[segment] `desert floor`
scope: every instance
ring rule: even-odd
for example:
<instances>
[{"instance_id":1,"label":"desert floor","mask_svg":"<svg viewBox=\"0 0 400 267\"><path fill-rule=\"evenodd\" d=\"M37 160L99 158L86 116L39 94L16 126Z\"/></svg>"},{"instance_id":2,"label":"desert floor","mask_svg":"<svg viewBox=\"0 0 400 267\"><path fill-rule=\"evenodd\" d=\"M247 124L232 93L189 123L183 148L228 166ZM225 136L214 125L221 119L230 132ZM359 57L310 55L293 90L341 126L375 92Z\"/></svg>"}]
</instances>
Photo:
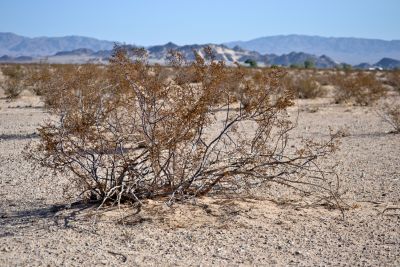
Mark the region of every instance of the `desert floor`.
<instances>
[{"instance_id":1,"label":"desert floor","mask_svg":"<svg viewBox=\"0 0 400 267\"><path fill-rule=\"evenodd\" d=\"M344 212L344 219L340 210L331 210L323 206L308 206L290 201L290 194L284 194L286 189L259 191L253 198L232 199L215 196L199 199L194 203L176 204L169 208L161 201L148 201L138 214L132 207L105 208L97 212L97 206L79 205L66 208L62 206L71 202L63 193L63 188L68 182L66 178L32 165L22 157L22 152L29 141L37 138L37 127L46 116L39 99L26 92L16 101L9 101L0 94L0 266L27 266L59 265L78 266L107 265L113 266L128 265L265 265L400 266L400 134L390 134L390 126L381 120L373 107L358 107L334 104L331 98L298 101L290 111L295 117L298 112L298 127L293 133L293 139L304 137L328 137L328 127L343 131L340 149L331 160L339 162L338 171L342 180L342 186L348 189L345 199L350 208Z\"/></svg>"}]
</instances>

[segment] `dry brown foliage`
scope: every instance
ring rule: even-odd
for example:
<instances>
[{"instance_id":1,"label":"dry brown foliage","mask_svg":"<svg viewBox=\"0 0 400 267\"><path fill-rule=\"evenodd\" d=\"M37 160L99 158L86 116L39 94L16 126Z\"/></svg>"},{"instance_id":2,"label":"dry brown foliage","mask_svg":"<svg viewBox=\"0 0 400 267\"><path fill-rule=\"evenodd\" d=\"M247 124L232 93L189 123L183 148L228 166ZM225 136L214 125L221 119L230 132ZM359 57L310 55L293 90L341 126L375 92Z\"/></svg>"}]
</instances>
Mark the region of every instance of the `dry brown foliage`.
<instances>
[{"instance_id":1,"label":"dry brown foliage","mask_svg":"<svg viewBox=\"0 0 400 267\"><path fill-rule=\"evenodd\" d=\"M313 77L319 84L323 86L328 85L330 84L331 80L331 74L332 70L319 70Z\"/></svg>"},{"instance_id":2,"label":"dry brown foliage","mask_svg":"<svg viewBox=\"0 0 400 267\"><path fill-rule=\"evenodd\" d=\"M59 109L63 107L63 102L69 97L68 94L75 94L76 88L83 87L91 87L91 90L95 90L98 85L101 91L104 82L108 82L108 73L105 66L90 64L85 64L83 65L42 65L32 70L29 80L30 85L30 89L38 95L41 96L47 108L56 113L60 112ZM88 88L83 90L88 91Z\"/></svg>"},{"instance_id":3,"label":"dry brown foliage","mask_svg":"<svg viewBox=\"0 0 400 267\"><path fill-rule=\"evenodd\" d=\"M386 104L382 110L381 114L380 112L379 114L384 121L391 125L393 129L392 133L400 133L400 104Z\"/></svg>"},{"instance_id":4,"label":"dry brown foliage","mask_svg":"<svg viewBox=\"0 0 400 267\"><path fill-rule=\"evenodd\" d=\"M385 82L399 92L400 92L400 70L394 70L396 71L391 71L387 73L386 77L386 81Z\"/></svg>"},{"instance_id":5,"label":"dry brown foliage","mask_svg":"<svg viewBox=\"0 0 400 267\"><path fill-rule=\"evenodd\" d=\"M50 82L55 80L50 78L52 74L59 69L63 69L67 66L60 65L38 64L9 64L1 66L1 70L5 78L2 85L4 87L6 96L12 99L17 98L23 90L28 90L32 91L35 95L42 96L46 96L47 94L46 90L51 90Z\"/></svg>"},{"instance_id":6,"label":"dry brown foliage","mask_svg":"<svg viewBox=\"0 0 400 267\"><path fill-rule=\"evenodd\" d=\"M5 79L2 83L1 86L3 87L6 97L13 99L19 96L22 91L25 87L25 85L26 69L21 66L22 65L16 64L8 64L10 65L5 65L1 66L1 71L5 77Z\"/></svg>"},{"instance_id":7,"label":"dry brown foliage","mask_svg":"<svg viewBox=\"0 0 400 267\"><path fill-rule=\"evenodd\" d=\"M301 99L313 99L319 97L323 97L326 93L322 88L318 81L315 78L316 74L300 74L295 75L286 75L282 81L285 87L290 90L293 91L294 95Z\"/></svg>"},{"instance_id":8,"label":"dry brown foliage","mask_svg":"<svg viewBox=\"0 0 400 267\"><path fill-rule=\"evenodd\" d=\"M207 58L203 58L195 52L195 62L188 63L178 52L170 51L170 68L148 64L145 50L129 52L117 47L109 66L101 67L93 65L65 66L52 72L50 81L45 82L54 89L45 92L49 109L58 116L58 120L48 122L40 127L40 142L32 147L29 157L57 171L74 174L72 182L80 189L83 197L116 203L123 201L139 202L146 198L168 197L171 204L174 200L204 195L212 192L239 193L253 187L272 182L291 187L306 195L336 206L340 205L338 177L332 172L320 169L317 161L336 149L334 136L325 142L304 141L302 147L297 149L288 146L288 135L293 126L286 114L286 108L293 105L291 90L282 90L279 85L284 73L282 69L260 69L253 71L243 67L228 67L222 62L214 60L211 50L206 50Z\"/></svg>"},{"instance_id":9,"label":"dry brown foliage","mask_svg":"<svg viewBox=\"0 0 400 267\"><path fill-rule=\"evenodd\" d=\"M385 95L386 91L382 84L376 77L374 72L369 73L367 72L340 72L338 71L331 76L331 82L336 88L335 100L337 103L341 103L345 102L363 106L370 105L381 97Z\"/></svg>"},{"instance_id":10,"label":"dry brown foliage","mask_svg":"<svg viewBox=\"0 0 400 267\"><path fill-rule=\"evenodd\" d=\"M52 81L51 76L54 71L59 68L64 68L60 65L38 64L32 64L26 66L27 70L25 77L25 83L28 87L27 89L31 90L35 95L40 96L45 96L49 94L51 89L50 82Z\"/></svg>"}]
</instances>

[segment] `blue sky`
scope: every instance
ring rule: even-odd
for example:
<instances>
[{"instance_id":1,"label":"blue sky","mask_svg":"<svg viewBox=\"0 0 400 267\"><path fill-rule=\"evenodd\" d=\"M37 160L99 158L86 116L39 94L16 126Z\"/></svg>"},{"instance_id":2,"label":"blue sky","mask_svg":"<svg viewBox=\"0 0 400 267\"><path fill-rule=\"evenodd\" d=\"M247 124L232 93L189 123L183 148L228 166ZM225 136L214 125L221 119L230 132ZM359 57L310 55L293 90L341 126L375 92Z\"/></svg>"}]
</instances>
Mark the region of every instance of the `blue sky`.
<instances>
[{"instance_id":1,"label":"blue sky","mask_svg":"<svg viewBox=\"0 0 400 267\"><path fill-rule=\"evenodd\" d=\"M238 40L247 40L264 36L284 34L301 34L340 37L356 37L373 38L389 40L400 39L400 0L266 0L249 0L245 1L233 0L155 0L151 1L138 0L0 0L0 32L12 32L29 37L50 36L80 35L115 41L145 45L161 44L172 41L178 44L207 43L219 43Z\"/></svg>"}]
</instances>

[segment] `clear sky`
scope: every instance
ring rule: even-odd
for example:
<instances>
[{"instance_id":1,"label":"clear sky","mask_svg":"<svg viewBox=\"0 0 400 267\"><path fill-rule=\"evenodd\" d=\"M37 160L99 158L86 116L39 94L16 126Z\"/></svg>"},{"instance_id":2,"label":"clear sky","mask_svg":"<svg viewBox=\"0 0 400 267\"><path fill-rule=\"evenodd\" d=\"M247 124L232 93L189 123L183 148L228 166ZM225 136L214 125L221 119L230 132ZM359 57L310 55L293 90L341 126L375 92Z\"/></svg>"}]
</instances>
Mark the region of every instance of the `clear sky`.
<instances>
[{"instance_id":1,"label":"clear sky","mask_svg":"<svg viewBox=\"0 0 400 267\"><path fill-rule=\"evenodd\" d=\"M246 40L266 36L284 34L301 34L340 37L356 37L373 38L389 40L400 39L400 0L243 0L141 0L0 0L0 32L12 32L29 37L48 36L82 35L101 39L146 45L164 44L169 41L179 44L206 43L220 43L229 41Z\"/></svg>"}]
</instances>

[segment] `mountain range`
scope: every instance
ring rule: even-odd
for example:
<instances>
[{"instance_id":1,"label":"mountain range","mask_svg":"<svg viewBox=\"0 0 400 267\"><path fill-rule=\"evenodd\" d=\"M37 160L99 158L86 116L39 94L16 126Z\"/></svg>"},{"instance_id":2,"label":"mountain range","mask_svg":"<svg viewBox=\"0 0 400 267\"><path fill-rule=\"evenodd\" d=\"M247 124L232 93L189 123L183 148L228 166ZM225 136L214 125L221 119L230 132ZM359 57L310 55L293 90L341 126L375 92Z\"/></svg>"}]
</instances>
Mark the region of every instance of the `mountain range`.
<instances>
[{"instance_id":1,"label":"mountain range","mask_svg":"<svg viewBox=\"0 0 400 267\"><path fill-rule=\"evenodd\" d=\"M255 61L260 65L301 65L307 60L312 61L318 68L332 68L343 62L355 64L360 68L368 68L374 66L389 68L400 67L400 61L392 58L400 58L400 41L388 41L368 39L346 38L328 38L315 36L293 35L283 36L264 37L246 42L234 42L223 44L184 45L180 46L171 42L166 44L147 47L150 62L164 64L170 49L176 50L183 54L188 60L194 60L193 49L200 52L207 45L212 48L218 60L223 60L230 64L235 62L243 63L247 60ZM76 63L97 62L102 63L107 62L111 55L113 46L116 42L100 40L92 38L79 36L29 38L10 33L0 33L0 62L37 62L45 60L50 63ZM130 48L137 46L131 45L125 45ZM368 51L372 54L367 57Z\"/></svg>"},{"instance_id":2,"label":"mountain range","mask_svg":"<svg viewBox=\"0 0 400 267\"><path fill-rule=\"evenodd\" d=\"M7 32L5 33L0 33L0 55L6 55L14 57L23 56L37 57L42 56L49 56L61 51L69 51L82 48L86 48L97 51L98 50L107 50L113 48L114 42L101 40L93 38L78 36L52 37L40 37L30 38Z\"/></svg>"},{"instance_id":3,"label":"mountain range","mask_svg":"<svg viewBox=\"0 0 400 267\"><path fill-rule=\"evenodd\" d=\"M317 56L300 52L296 53L294 52L282 55L268 54L261 54L257 52L245 50L238 47L231 49L224 45L209 44L199 45L189 45L179 46L171 42L164 45L151 46L146 48L148 55L148 59L150 63L166 64L168 60L169 51L174 50L180 52L188 62L195 59L193 51L197 51L203 57L203 49L207 46L211 47L216 60L221 60L230 66L236 62L244 64L249 60L256 62L259 66L272 65L281 65L285 66L294 65L303 65L305 61L312 61L317 68L333 68L338 64L327 56ZM11 57L7 55L0 57L0 62L13 62L28 63L44 61L48 63L69 63L73 64L92 63L107 63L112 55L112 50L102 50L96 51L86 48L80 48L70 51L62 51L50 56L40 57L25 56ZM136 46L128 45L124 45L126 49L136 48Z\"/></svg>"},{"instance_id":4,"label":"mountain range","mask_svg":"<svg viewBox=\"0 0 400 267\"><path fill-rule=\"evenodd\" d=\"M341 62L345 62L353 65L365 62L371 64L376 62L383 58L389 58L400 59L400 40L395 40L389 41L376 39L354 38L343 38L327 37L300 35L278 35L276 36L263 37L247 41L237 41L225 43L228 47L240 46L245 49L259 52L260 53L266 53L283 54L293 52L300 52L309 53L317 55L327 55L336 61Z\"/></svg>"}]
</instances>

